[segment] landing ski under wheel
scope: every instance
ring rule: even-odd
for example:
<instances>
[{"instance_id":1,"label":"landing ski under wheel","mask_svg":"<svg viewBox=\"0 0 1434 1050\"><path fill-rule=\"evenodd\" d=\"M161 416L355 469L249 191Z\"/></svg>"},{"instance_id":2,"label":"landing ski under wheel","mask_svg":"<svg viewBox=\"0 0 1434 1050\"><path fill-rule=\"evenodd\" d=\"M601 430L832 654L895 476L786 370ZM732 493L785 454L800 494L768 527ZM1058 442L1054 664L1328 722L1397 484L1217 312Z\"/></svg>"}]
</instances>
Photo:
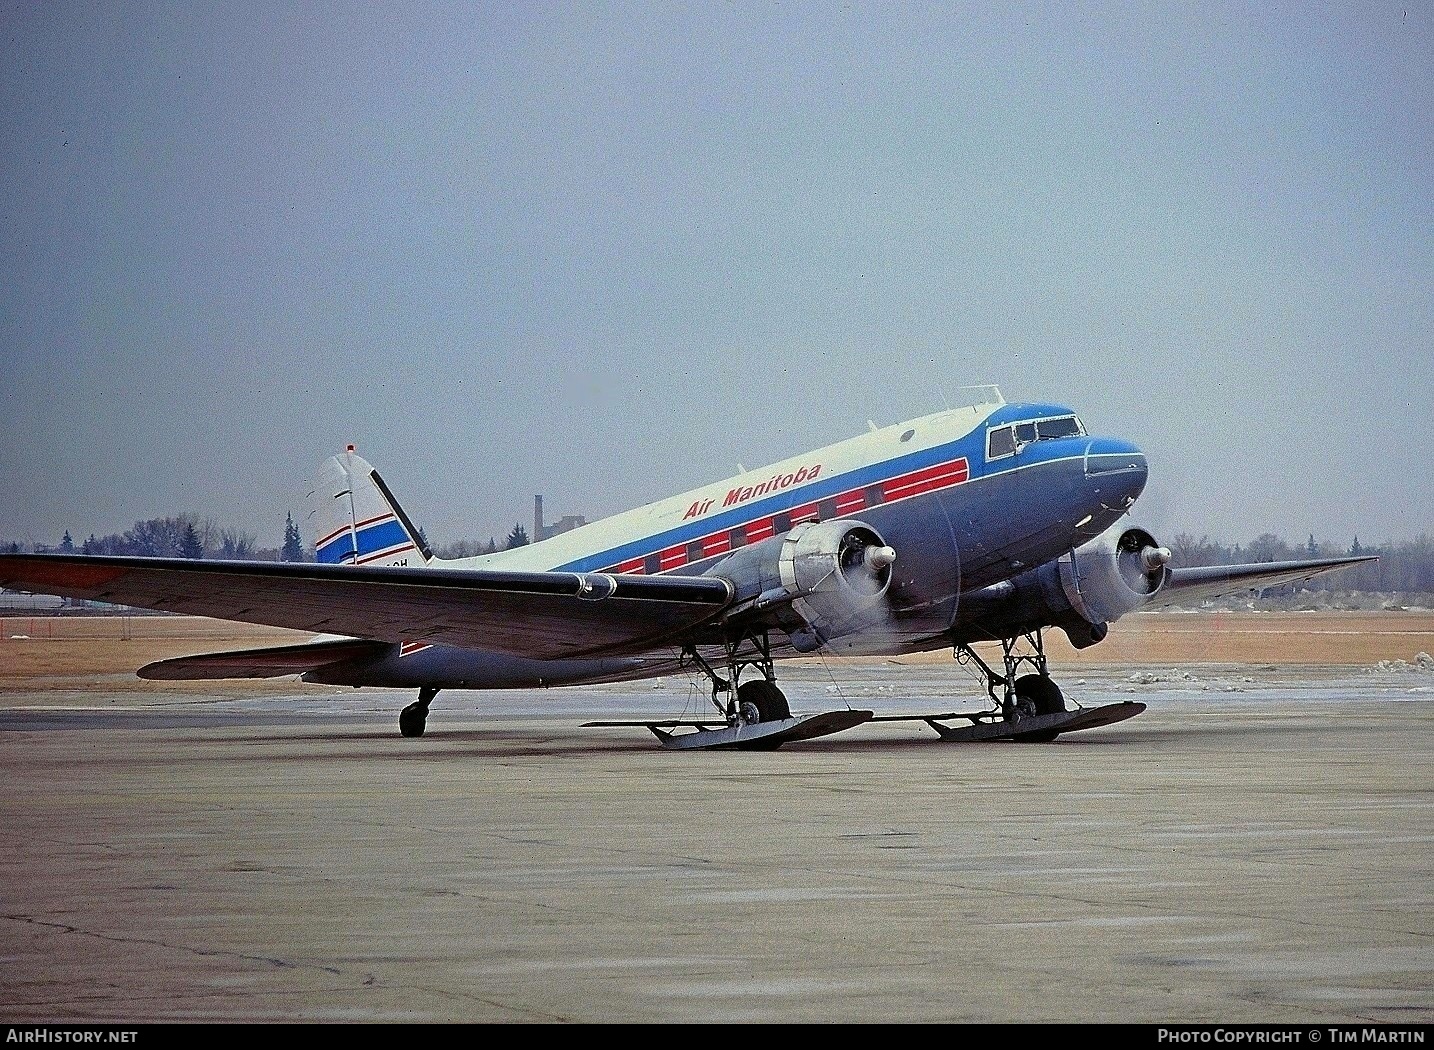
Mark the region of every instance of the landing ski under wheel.
<instances>
[{"instance_id":1,"label":"landing ski under wheel","mask_svg":"<svg viewBox=\"0 0 1434 1050\"><path fill-rule=\"evenodd\" d=\"M602 721L585 723L586 726L646 726L667 749L735 749L772 750L786 743L834 734L871 720L873 711L839 710L798 717L730 726L725 723L701 722ZM690 727L693 732L679 733L670 730L679 727Z\"/></svg>"},{"instance_id":2,"label":"landing ski under wheel","mask_svg":"<svg viewBox=\"0 0 1434 1050\"><path fill-rule=\"evenodd\" d=\"M1134 717L1147 709L1144 703L1127 701L1091 708L1024 717L1014 721L1007 720L994 712L966 713L914 716L875 716L871 721L924 721L947 742L973 742L993 740L1053 739L1055 734L1062 734L1109 725ZM962 726L950 726L942 723L956 719L966 719L970 724Z\"/></svg>"}]
</instances>

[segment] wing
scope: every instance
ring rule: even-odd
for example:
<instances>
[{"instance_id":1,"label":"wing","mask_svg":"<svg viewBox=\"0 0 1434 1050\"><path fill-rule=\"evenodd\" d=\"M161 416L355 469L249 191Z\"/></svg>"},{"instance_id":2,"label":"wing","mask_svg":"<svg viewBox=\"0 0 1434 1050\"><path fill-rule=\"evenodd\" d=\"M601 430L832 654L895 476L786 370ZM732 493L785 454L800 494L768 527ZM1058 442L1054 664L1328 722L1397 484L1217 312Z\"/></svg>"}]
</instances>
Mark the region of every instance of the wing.
<instances>
[{"instance_id":1,"label":"wing","mask_svg":"<svg viewBox=\"0 0 1434 1050\"><path fill-rule=\"evenodd\" d=\"M1211 599L1226 595L1302 582L1326 571L1350 565L1379 560L1374 555L1310 560L1180 568L1170 568L1168 579L1156 595L1144 608L1155 609Z\"/></svg>"},{"instance_id":2,"label":"wing","mask_svg":"<svg viewBox=\"0 0 1434 1050\"><path fill-rule=\"evenodd\" d=\"M0 587L388 642L425 641L543 659L595 657L643 652L716 617L733 601L732 585L719 578L379 567L104 556L0 554Z\"/></svg>"}]
</instances>

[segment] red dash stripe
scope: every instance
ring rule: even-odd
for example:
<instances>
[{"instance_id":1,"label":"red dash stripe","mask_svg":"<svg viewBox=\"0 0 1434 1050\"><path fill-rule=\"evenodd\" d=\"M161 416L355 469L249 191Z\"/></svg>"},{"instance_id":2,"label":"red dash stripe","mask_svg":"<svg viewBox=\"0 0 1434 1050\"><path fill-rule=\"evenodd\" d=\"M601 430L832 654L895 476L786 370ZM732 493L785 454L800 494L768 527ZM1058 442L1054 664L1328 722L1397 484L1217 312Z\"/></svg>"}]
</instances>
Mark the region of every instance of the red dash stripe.
<instances>
[{"instance_id":1,"label":"red dash stripe","mask_svg":"<svg viewBox=\"0 0 1434 1050\"><path fill-rule=\"evenodd\" d=\"M370 562L416 549L414 545L409 543L405 543L386 550L372 554L358 560L355 564L366 564Z\"/></svg>"},{"instance_id":2,"label":"red dash stripe","mask_svg":"<svg viewBox=\"0 0 1434 1050\"><path fill-rule=\"evenodd\" d=\"M890 479L888 485L901 485L917 483L954 472L964 472L966 468L965 459L939 464Z\"/></svg>"}]
</instances>

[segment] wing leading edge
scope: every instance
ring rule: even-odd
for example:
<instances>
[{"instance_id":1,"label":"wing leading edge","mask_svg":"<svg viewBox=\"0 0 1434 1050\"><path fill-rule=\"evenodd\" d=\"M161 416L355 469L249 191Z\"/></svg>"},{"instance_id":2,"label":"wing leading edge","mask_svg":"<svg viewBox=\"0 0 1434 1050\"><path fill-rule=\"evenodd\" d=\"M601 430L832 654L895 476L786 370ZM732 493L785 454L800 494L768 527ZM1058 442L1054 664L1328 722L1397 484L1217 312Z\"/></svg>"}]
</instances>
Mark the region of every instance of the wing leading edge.
<instances>
[{"instance_id":1,"label":"wing leading edge","mask_svg":"<svg viewBox=\"0 0 1434 1050\"><path fill-rule=\"evenodd\" d=\"M488 650L541 659L566 659L636 653L660 644L716 617L733 601L732 585L719 578L350 566L51 554L0 554L0 587L387 642L419 641Z\"/></svg>"},{"instance_id":2,"label":"wing leading edge","mask_svg":"<svg viewBox=\"0 0 1434 1050\"><path fill-rule=\"evenodd\" d=\"M1288 585L1305 581L1321 573L1346 566L1378 560L1377 556L1353 556L1322 559L1181 568L1171 568L1167 582L1145 608L1155 610L1194 601L1201 601L1241 592Z\"/></svg>"}]
</instances>

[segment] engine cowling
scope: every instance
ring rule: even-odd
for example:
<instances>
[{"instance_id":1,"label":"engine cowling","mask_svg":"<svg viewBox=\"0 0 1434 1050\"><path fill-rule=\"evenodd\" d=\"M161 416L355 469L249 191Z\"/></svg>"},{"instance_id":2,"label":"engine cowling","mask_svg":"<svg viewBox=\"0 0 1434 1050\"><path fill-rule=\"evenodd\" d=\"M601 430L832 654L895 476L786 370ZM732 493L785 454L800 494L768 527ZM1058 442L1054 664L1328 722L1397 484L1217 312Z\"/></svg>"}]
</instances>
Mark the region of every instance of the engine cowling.
<instances>
[{"instance_id":1,"label":"engine cowling","mask_svg":"<svg viewBox=\"0 0 1434 1050\"><path fill-rule=\"evenodd\" d=\"M1055 609L1066 607L1090 627L1084 630L1072 623L1062 624L1073 643L1079 648L1103 640L1107 624L1144 606L1166 583L1171 552L1160 545L1148 531L1137 527L1111 529L1054 562L1054 573L1047 571L1042 578L1042 588ZM1056 585L1060 594L1051 594Z\"/></svg>"},{"instance_id":2,"label":"engine cowling","mask_svg":"<svg viewBox=\"0 0 1434 1050\"><path fill-rule=\"evenodd\" d=\"M707 573L727 578L736 589L736 614L760 618L764 613L788 634L795 649L810 653L826 642L883 621L888 615L886 595L890 586L896 553L872 526L855 519L836 519L828 521L799 523L788 532L734 552Z\"/></svg>"},{"instance_id":3,"label":"engine cowling","mask_svg":"<svg viewBox=\"0 0 1434 1050\"><path fill-rule=\"evenodd\" d=\"M962 619L955 630L958 638L1010 637L1045 626L1060 626L1077 649L1099 643L1108 633L1108 624L1145 605L1167 584L1171 553L1142 528L1117 526L1053 561L1048 562L1013 579L963 596Z\"/></svg>"}]
</instances>

